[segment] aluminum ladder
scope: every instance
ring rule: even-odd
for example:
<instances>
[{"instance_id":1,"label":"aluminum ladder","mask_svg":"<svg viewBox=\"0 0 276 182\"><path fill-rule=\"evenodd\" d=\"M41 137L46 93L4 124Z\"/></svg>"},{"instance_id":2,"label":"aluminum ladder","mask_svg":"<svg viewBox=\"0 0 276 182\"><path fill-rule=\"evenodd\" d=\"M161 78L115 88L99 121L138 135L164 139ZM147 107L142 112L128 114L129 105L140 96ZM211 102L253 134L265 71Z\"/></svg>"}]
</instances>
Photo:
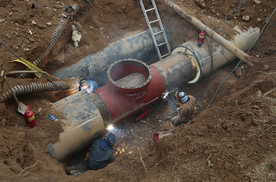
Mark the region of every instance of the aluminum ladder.
<instances>
[{"instance_id":1,"label":"aluminum ladder","mask_svg":"<svg viewBox=\"0 0 276 182\"><path fill-rule=\"evenodd\" d=\"M167 56L171 53L171 49L167 38L166 33L162 24L161 20L156 4L154 0L151 0L153 7L148 9L145 9L145 4L144 6L143 0L139 0L141 7L147 23L152 38L158 55L160 60ZM149 17L148 13L153 12L153 10L155 14L154 14L156 19L152 20L149 19ZM154 32L152 25L152 24L157 23L158 21L158 31L156 31ZM158 42L156 38L158 36L162 36L161 41L162 42ZM160 48L162 47L163 49L165 46L166 50L163 50L163 52L165 51L166 52L162 55ZM153 15L152 13L151 15Z\"/></svg>"}]
</instances>

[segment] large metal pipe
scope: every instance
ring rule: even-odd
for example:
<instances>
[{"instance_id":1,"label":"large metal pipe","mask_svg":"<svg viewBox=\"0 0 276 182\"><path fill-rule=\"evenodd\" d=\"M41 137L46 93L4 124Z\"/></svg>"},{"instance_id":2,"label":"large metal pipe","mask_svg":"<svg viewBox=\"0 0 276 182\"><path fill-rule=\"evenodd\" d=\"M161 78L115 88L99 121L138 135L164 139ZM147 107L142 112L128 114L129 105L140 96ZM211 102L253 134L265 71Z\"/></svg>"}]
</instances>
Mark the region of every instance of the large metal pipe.
<instances>
[{"instance_id":1,"label":"large metal pipe","mask_svg":"<svg viewBox=\"0 0 276 182\"><path fill-rule=\"evenodd\" d=\"M109 46L102 51L95 54L89 55L70 67L63 69L57 71L54 75L59 78L64 78L79 77L87 79L91 79L101 83L104 76L105 77L103 70L106 70L108 66L118 60L123 59L131 58L141 60L148 60L152 59L157 56L157 54L150 33L146 31L144 31L135 35L122 40ZM161 37L157 37L159 42Z\"/></svg>"},{"instance_id":2,"label":"large metal pipe","mask_svg":"<svg viewBox=\"0 0 276 182\"><path fill-rule=\"evenodd\" d=\"M195 78L188 83L194 83L199 80L199 78L207 75L213 72L222 66L227 64L236 59L236 56L226 49L221 45L218 46L214 44L210 45L211 40L207 42L199 49L196 42L187 42L175 48L172 54L180 53L184 53L186 55L191 55L192 62L197 65L197 74ZM239 47L241 50L245 51L249 49L254 43L260 32L259 28L253 28L251 27L247 30L242 31L237 27L234 28L238 33L234 38L232 42L235 46ZM209 52L211 48L212 52Z\"/></svg>"},{"instance_id":3,"label":"large metal pipe","mask_svg":"<svg viewBox=\"0 0 276 182\"><path fill-rule=\"evenodd\" d=\"M89 95L82 92L73 95L54 104L54 107L64 113L70 121L68 122L69 128L78 128L74 130L66 130L60 136L60 141L54 144L49 144L47 150L51 156L59 160L63 159L71 153L76 152L89 146L94 138L100 133L104 131L104 126L111 123L116 124L120 121L142 109L148 105L158 100L166 89L172 89L177 88L185 83L190 82L194 83L199 79L201 75L205 75L236 58L228 51L219 47L213 51L212 60L208 52L206 47L198 48L194 43L190 43L194 48L189 47L187 43L172 51L172 55L149 66L142 62L137 60L121 60L111 65L108 70L108 74L109 84L106 85L96 90ZM244 51L252 45L258 34L258 29L252 29L243 33L235 38L234 44ZM134 79L137 85L127 82ZM210 71L210 64L212 64L213 69ZM139 74L133 76L134 72Z\"/></svg>"},{"instance_id":4,"label":"large metal pipe","mask_svg":"<svg viewBox=\"0 0 276 182\"><path fill-rule=\"evenodd\" d=\"M62 160L69 156L69 155L79 151L88 146L93 140L102 136L105 132L105 127L104 122L97 106L94 101L86 91L82 91L54 103L54 107L58 110L60 110L64 113L66 113L67 119L64 127L64 131L60 135L59 141L54 144L50 142L47 146L47 151L51 157Z\"/></svg>"}]
</instances>

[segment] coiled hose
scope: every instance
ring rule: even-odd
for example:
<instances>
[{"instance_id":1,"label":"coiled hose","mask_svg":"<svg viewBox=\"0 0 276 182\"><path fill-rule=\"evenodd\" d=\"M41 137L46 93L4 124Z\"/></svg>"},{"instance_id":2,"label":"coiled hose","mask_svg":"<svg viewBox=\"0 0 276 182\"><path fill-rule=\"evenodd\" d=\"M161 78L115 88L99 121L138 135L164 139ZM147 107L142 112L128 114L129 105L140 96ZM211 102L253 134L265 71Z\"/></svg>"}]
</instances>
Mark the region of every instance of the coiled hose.
<instances>
[{"instance_id":1,"label":"coiled hose","mask_svg":"<svg viewBox=\"0 0 276 182\"><path fill-rule=\"evenodd\" d=\"M33 62L34 65L38 66L49 54L55 45L57 41L62 33L68 21L67 19L62 19L52 35L52 37L50 41L49 45L46 51L38 58L34 61ZM22 78L26 77L26 74L20 74L21 79Z\"/></svg>"},{"instance_id":2,"label":"coiled hose","mask_svg":"<svg viewBox=\"0 0 276 182\"><path fill-rule=\"evenodd\" d=\"M41 92L53 91L60 90L65 90L70 88L69 84L67 82L61 81L53 81L55 82L37 83L31 83L27 85L17 85L11 88L12 89L8 91L1 95L0 100L3 102L13 97L12 91L14 92L16 96L22 95L30 93Z\"/></svg>"},{"instance_id":3,"label":"coiled hose","mask_svg":"<svg viewBox=\"0 0 276 182\"><path fill-rule=\"evenodd\" d=\"M47 57L48 55L53 48L63 31L68 21L67 19L62 19L59 24L58 26L52 35L52 37L49 45L47 50L37 59L34 62L33 60L33 65L34 63L37 67L41 62L41 61L45 59L46 55Z\"/></svg>"}]
</instances>

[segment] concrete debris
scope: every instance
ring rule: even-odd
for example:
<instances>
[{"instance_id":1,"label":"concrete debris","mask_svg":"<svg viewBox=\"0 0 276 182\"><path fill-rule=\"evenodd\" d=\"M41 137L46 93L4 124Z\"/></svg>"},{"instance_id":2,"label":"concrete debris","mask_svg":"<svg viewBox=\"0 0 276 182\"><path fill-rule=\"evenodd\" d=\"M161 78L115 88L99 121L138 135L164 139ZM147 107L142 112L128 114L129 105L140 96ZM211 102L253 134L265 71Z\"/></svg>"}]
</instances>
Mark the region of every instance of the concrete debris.
<instances>
[{"instance_id":1,"label":"concrete debris","mask_svg":"<svg viewBox=\"0 0 276 182\"><path fill-rule=\"evenodd\" d=\"M266 71L270 71L270 67L271 69L270 65L266 65L268 64L264 65L264 70Z\"/></svg>"},{"instance_id":2,"label":"concrete debris","mask_svg":"<svg viewBox=\"0 0 276 182\"><path fill-rule=\"evenodd\" d=\"M261 18L257 18L257 21L260 22L263 20Z\"/></svg>"},{"instance_id":3,"label":"concrete debris","mask_svg":"<svg viewBox=\"0 0 276 182\"><path fill-rule=\"evenodd\" d=\"M7 39L11 39L11 35L10 34L6 34Z\"/></svg>"},{"instance_id":4,"label":"concrete debris","mask_svg":"<svg viewBox=\"0 0 276 182\"><path fill-rule=\"evenodd\" d=\"M94 0L87 0L88 3L90 3Z\"/></svg>"},{"instance_id":5,"label":"concrete debris","mask_svg":"<svg viewBox=\"0 0 276 182\"><path fill-rule=\"evenodd\" d=\"M261 2L261 0L255 0L253 1L257 4L260 4Z\"/></svg>"},{"instance_id":6,"label":"concrete debris","mask_svg":"<svg viewBox=\"0 0 276 182\"><path fill-rule=\"evenodd\" d=\"M239 78L243 76L243 72L244 68L241 66L239 66L235 71L235 75L238 79Z\"/></svg>"},{"instance_id":7,"label":"concrete debris","mask_svg":"<svg viewBox=\"0 0 276 182\"><path fill-rule=\"evenodd\" d=\"M50 22L46 23L47 26L51 26L52 24L52 22Z\"/></svg>"},{"instance_id":8,"label":"concrete debris","mask_svg":"<svg viewBox=\"0 0 276 182\"><path fill-rule=\"evenodd\" d=\"M72 35L72 39L74 42L75 47L78 47L78 43L80 42L82 36L80 32L77 31L75 26L73 24L72 27L72 31L73 31Z\"/></svg>"},{"instance_id":9,"label":"concrete debris","mask_svg":"<svg viewBox=\"0 0 276 182\"><path fill-rule=\"evenodd\" d=\"M4 22L5 19L0 19L0 23Z\"/></svg>"},{"instance_id":10,"label":"concrete debris","mask_svg":"<svg viewBox=\"0 0 276 182\"><path fill-rule=\"evenodd\" d=\"M216 13L215 9L212 8L211 11L211 13L215 14Z\"/></svg>"},{"instance_id":11,"label":"concrete debris","mask_svg":"<svg viewBox=\"0 0 276 182\"><path fill-rule=\"evenodd\" d=\"M23 51L26 52L30 51L30 49L28 48L23 48Z\"/></svg>"},{"instance_id":12,"label":"concrete debris","mask_svg":"<svg viewBox=\"0 0 276 182\"><path fill-rule=\"evenodd\" d=\"M32 20L32 22L30 22L34 25L38 25L37 24L36 22Z\"/></svg>"},{"instance_id":13,"label":"concrete debris","mask_svg":"<svg viewBox=\"0 0 276 182\"><path fill-rule=\"evenodd\" d=\"M202 8L206 8L207 6L204 0L196 0L196 4L200 7Z\"/></svg>"},{"instance_id":14,"label":"concrete debris","mask_svg":"<svg viewBox=\"0 0 276 182\"><path fill-rule=\"evenodd\" d=\"M61 8L66 12L68 13L72 13L76 14L77 13L79 9L79 5L77 4L72 5L74 6L67 5L63 3L62 4Z\"/></svg>"},{"instance_id":15,"label":"concrete debris","mask_svg":"<svg viewBox=\"0 0 276 182\"><path fill-rule=\"evenodd\" d=\"M256 92L256 96L261 97L262 95L262 91L258 89Z\"/></svg>"},{"instance_id":16,"label":"concrete debris","mask_svg":"<svg viewBox=\"0 0 276 182\"><path fill-rule=\"evenodd\" d=\"M250 18L249 15L244 15L242 18L243 21L248 22L249 22Z\"/></svg>"},{"instance_id":17,"label":"concrete debris","mask_svg":"<svg viewBox=\"0 0 276 182\"><path fill-rule=\"evenodd\" d=\"M16 45L12 47L14 48L13 49L16 51L20 50L18 49L20 48Z\"/></svg>"}]
</instances>

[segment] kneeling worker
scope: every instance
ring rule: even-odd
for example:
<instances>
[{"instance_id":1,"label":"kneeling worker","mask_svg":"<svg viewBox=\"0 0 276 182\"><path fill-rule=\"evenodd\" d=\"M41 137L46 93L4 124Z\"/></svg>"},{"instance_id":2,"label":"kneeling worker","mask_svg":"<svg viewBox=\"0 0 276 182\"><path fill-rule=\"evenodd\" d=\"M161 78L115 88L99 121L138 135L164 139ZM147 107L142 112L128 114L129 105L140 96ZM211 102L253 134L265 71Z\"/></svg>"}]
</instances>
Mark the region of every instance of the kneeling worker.
<instances>
[{"instance_id":1,"label":"kneeling worker","mask_svg":"<svg viewBox=\"0 0 276 182\"><path fill-rule=\"evenodd\" d=\"M195 99L194 97L190 95L186 95L183 91L178 91L175 93L175 97L177 98L178 103L175 104L178 106L178 114L177 116L172 118L172 121L174 125L178 125L184 123L186 123L188 120L192 119L195 113Z\"/></svg>"},{"instance_id":2,"label":"kneeling worker","mask_svg":"<svg viewBox=\"0 0 276 182\"><path fill-rule=\"evenodd\" d=\"M96 170L101 169L105 167L109 164L113 162L114 160L112 156L113 154L113 147L115 143L115 135L112 133L107 136L106 137L95 140L90 149L89 155L87 159L85 161L78 164L74 166L67 167L66 170L67 174L71 175L78 176L87 171L88 170Z\"/></svg>"}]
</instances>

